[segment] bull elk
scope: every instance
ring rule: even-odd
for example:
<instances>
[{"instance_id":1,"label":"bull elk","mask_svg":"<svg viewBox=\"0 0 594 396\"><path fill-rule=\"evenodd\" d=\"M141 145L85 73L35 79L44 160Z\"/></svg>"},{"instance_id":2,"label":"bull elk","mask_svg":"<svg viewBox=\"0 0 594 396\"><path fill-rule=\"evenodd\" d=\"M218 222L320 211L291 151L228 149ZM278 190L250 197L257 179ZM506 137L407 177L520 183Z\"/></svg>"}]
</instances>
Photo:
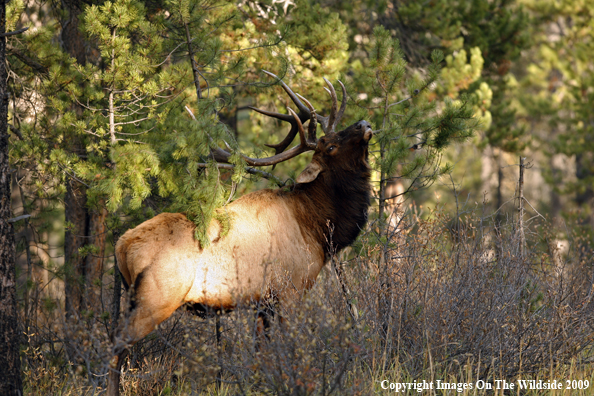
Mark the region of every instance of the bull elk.
<instances>
[{"instance_id":1,"label":"bull elk","mask_svg":"<svg viewBox=\"0 0 594 396\"><path fill-rule=\"evenodd\" d=\"M118 395L119 373L126 348L144 337L182 305L189 303L216 310L229 310L242 303L260 301L272 295L279 304L299 297L313 285L320 271L333 254L352 244L366 223L370 197L370 169L368 163L368 145L373 133L368 121L360 121L339 132L334 131L346 108L347 92L341 81L343 98L339 110L336 92L331 83L325 79L332 101L330 116L325 117L317 114L310 102L295 93L273 73L265 72L279 81L298 109L298 114L289 108L287 115L251 108L257 112L291 123L291 130L280 144L268 146L276 149L276 154L266 158L243 158L251 166L274 165L308 151L314 151L311 162L296 179L296 183L289 189L265 189L245 195L224 208L230 219L230 231L221 236L221 224L214 219L208 227L209 247L202 247L194 237L195 224L182 213L163 213L126 232L118 241L116 247L117 264L126 284L132 286L132 302L125 323L114 334L114 369L110 373L108 394ZM225 162L232 154L217 147L211 151L215 160ZM298 133L300 142L297 146L285 151ZM316 133L317 123L321 124L325 135L317 139Z\"/></svg>"}]
</instances>

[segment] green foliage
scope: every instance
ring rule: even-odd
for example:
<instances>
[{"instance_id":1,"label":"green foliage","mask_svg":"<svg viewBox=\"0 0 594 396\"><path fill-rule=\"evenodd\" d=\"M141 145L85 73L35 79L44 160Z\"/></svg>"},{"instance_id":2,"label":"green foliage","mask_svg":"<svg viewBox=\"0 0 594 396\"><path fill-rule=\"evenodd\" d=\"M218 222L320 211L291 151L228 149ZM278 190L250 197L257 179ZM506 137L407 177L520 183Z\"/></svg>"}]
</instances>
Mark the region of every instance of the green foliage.
<instances>
[{"instance_id":1,"label":"green foliage","mask_svg":"<svg viewBox=\"0 0 594 396\"><path fill-rule=\"evenodd\" d=\"M525 149L530 141L528 130L518 123L517 107L515 103L519 95L518 88L510 84L521 71L514 64L530 47L534 39L529 26L534 21L521 0L437 0L427 4L413 1L393 0L374 1L362 0L350 2L342 2L338 6L343 20L350 28L349 41L351 57L365 64L368 43L372 41L372 33L375 25L382 25L394 38L398 38L410 70L421 70L431 64L430 54L433 49L439 49L444 52L447 60L435 88L429 96L429 100L442 100L446 95L456 100L464 95L467 105L473 108L476 119L481 121L474 138L455 152L444 152L444 160L458 165L453 176L457 181L464 179L464 188L477 195L483 195L486 181L476 171L470 178L467 171L471 169L478 171L488 163L486 155L501 156L502 151L516 153ZM431 197L416 195L415 199L426 201ZM398 174L394 174L390 182L399 183ZM359 92L365 92L361 85Z\"/></svg>"},{"instance_id":2,"label":"green foliage","mask_svg":"<svg viewBox=\"0 0 594 396\"><path fill-rule=\"evenodd\" d=\"M493 34L507 20L509 33L515 37L523 14L512 17L505 7L509 2L438 3L431 10L409 2L398 6L401 21L431 26L428 36L414 35L412 39L456 52L447 55L444 68L442 51L426 52L422 57L430 62L418 70L409 48L411 36L402 36L399 30L390 29L386 17L395 11L394 2L381 2L374 17L389 29L377 25L370 40L361 39L348 55L348 44L358 32L341 12L348 7L358 11L372 7L365 1L333 8L303 0L281 6L274 1L236 4L217 0L203 1L169 0L158 5L132 0L118 0L85 7L79 24L93 50L83 65L55 48L46 54L54 58L42 87L47 100L41 123L44 131L42 139L28 125L23 128L28 144L16 145L15 158L49 157L37 170L57 177L56 187L63 188L62 181L73 175L87 184L90 201L105 203L111 212L129 214L154 211L182 211L198 224L197 237L206 246L206 227L246 173L238 151L251 155L269 155L254 146L275 141L285 128L262 116L250 114L251 125L233 130L221 123L221 118L233 117L233 107L266 100L269 107L282 109L282 99L271 103L270 87L253 82L255 72L265 68L278 74L298 92L310 98L320 98L322 113L329 100L323 93L321 75L333 79L348 72L347 87L360 107L350 106L346 119L352 116L368 119L376 126L378 151L376 162L380 187L395 174L411 180L413 190L428 184L449 168L440 166L441 154L452 142L466 140L481 121L483 130L489 124L491 88L481 77L485 50L469 44L480 35ZM231 172L217 168L209 159L210 147L228 147L235 153L230 161L237 166ZM469 37L459 32L470 28L463 19L470 14L488 31ZM32 48L58 32L49 29L30 41ZM306 158L279 169L293 175ZM436 18L440 13L451 19Z\"/></svg>"},{"instance_id":3,"label":"green foliage","mask_svg":"<svg viewBox=\"0 0 594 396\"><path fill-rule=\"evenodd\" d=\"M338 44L346 29L335 12L305 1L282 11L272 4L274 12L264 15L249 2L241 6L222 0L206 1L170 0L157 4L132 0L115 0L83 7L79 22L88 49L84 60L71 58L57 43L61 32L54 18L66 18L64 10L56 8L56 15L47 15L48 23L30 33L11 61L23 71L20 81L13 84L15 94L30 97L15 109L15 117L24 140L15 141L12 152L13 163L33 169L39 193L52 198L64 194L66 181L72 180L85 185L89 204L103 204L115 215L127 214L138 221L161 211L181 211L197 223L197 238L207 246L206 229L214 215L225 229L231 223L215 211L228 201L245 174L244 163L239 154L240 147L249 154L262 155L261 150L254 150L254 142L269 138L278 128L256 116L264 126L263 136L251 133L239 136L220 121L231 114L237 102L249 103L264 96L270 101L270 87L249 82L260 69L272 70L280 74L291 66L303 76L304 95L315 89L321 92L322 79L312 73L313 68L332 79L346 59L346 43ZM236 165L233 171L221 170L210 159L210 148L229 147L234 153L229 162ZM23 3L14 1L9 20L17 22ZM109 221L112 227L128 227L117 221ZM35 79L42 68L44 79ZM255 86L266 88L255 93Z\"/></svg>"},{"instance_id":4,"label":"green foliage","mask_svg":"<svg viewBox=\"0 0 594 396\"><path fill-rule=\"evenodd\" d=\"M583 0L432 0L430 4L407 0L308 1L192 0L91 2L83 8L78 29L84 33L85 61L71 57L59 46L67 34L66 2L37 3L14 0L7 7L7 30L30 26L25 35L6 37L10 80L11 167L25 197L21 206L33 215L26 231L20 221L20 248L29 253L64 244L64 232L78 235L77 224L63 219L66 183L85 187L88 207L104 205L111 211L105 222L108 230L122 231L163 211L181 211L197 224L196 237L203 247L210 243L206 227L215 219L223 237L234 224L224 207L234 196L258 187L246 183L247 173L240 152L254 157L271 154L261 144L278 142L288 131L287 125L246 110L248 105L285 113L286 94L261 69L272 71L312 102L320 114L327 114L330 100L323 90L322 76L347 83L349 106L343 123L366 118L376 128L370 154L380 213L386 206L386 184L397 179L410 191L428 185L446 173L474 173L486 152L502 158L502 152L518 153L530 142L527 132L535 136L531 149L545 151L551 164L560 158L572 164L564 174L553 169L544 174L558 193L566 193L582 210L580 225L591 231L594 188L594 140L593 5ZM468 319L456 317L465 297L485 321L478 324L491 339L473 356L491 363L506 353L512 363L522 347L513 333L491 360L492 345L501 346L501 317L509 329L535 329L530 335L537 341L542 338L541 325L552 330L550 339L560 340L550 360L566 361L591 334L581 308L590 284L575 282L587 278L590 246L577 257L565 256L561 277L553 254L538 252L525 258L516 252L515 233L488 234L492 224L482 217L466 228L462 217L437 217L433 224L417 225L406 241L373 231L370 242L362 237L355 246L355 254L370 257L349 281L355 292L376 290L381 293L365 302L364 293L354 298L369 318L364 328L382 331L356 341L357 332L347 335L372 358L357 367L377 366L375 350L390 351L403 338L409 350L398 349L399 356L430 356L433 362L431 377L446 378L458 346L480 345L471 339L477 326L448 326ZM52 271L50 278L67 278L95 287L102 278L86 283L71 260L62 268L54 258L63 256L58 248L46 263L33 255L23 297L38 307L24 311L28 321L42 313L43 325L26 333L39 339L38 353L27 362L44 366L48 355L62 357L62 346L47 349L47 340L66 340L61 325L57 335L48 315L64 318L59 298L48 294L53 287L35 273L42 264ZM247 363L227 359L235 383L253 385L259 392L270 367L254 367L250 348L234 348ZM323 341L316 367L308 353L295 378L314 378L320 390L329 383L327 362L339 362ZM103 323L94 334L88 328L72 333L90 337L84 351L107 351L108 341ZM412 293L396 294L401 303L382 306L382 293L397 290L405 273L413 274ZM274 168L277 175L294 177L310 158L306 155ZM332 336L345 324L325 320L330 312L313 307L315 323L331 323L317 333ZM210 157L212 147L229 148L233 170L220 169ZM417 380L427 373L414 358L393 371ZM384 317L417 321L419 325L390 330L398 339L390 340L389 327L375 320ZM83 375L93 375L92 384L97 385L96 361L80 354L90 364L71 379L74 394ZM552 284L571 306L547 303L542 287ZM360 372L340 370L351 390L370 389L366 382L359 388ZM302 347L302 339L283 340L288 332L280 332L278 350L282 359L286 345ZM505 289L504 309L498 313L487 296ZM91 241L76 252L77 257L103 254ZM577 332L561 339L555 335L569 317ZM406 260L383 260L399 252L401 240L413 255ZM453 243L443 224L461 225ZM540 349L533 354L532 371L542 370ZM38 394L54 394L65 387L40 388ZM432 341L430 355L417 341L421 338ZM187 356L203 351L204 342L199 340ZM475 193L489 180L476 175ZM425 315L442 316L446 313L452 320L426 320ZM530 279L532 266L540 267L539 280ZM347 343L344 363L352 362L351 345ZM48 375L59 383L64 378L57 369ZM288 359L284 367L293 371L295 359ZM469 140L452 155L452 145ZM92 311L82 312L85 321L91 322ZM179 382L162 392L179 391ZM343 302L339 289L331 300ZM114 268L107 266L105 275L114 276ZM287 384L284 376L270 385ZM107 310L95 318L109 319ZM523 351L521 371L528 360ZM551 327L550 318L563 318ZM435 286L432 293L426 293L426 285ZM382 260L374 256L382 246ZM486 296L481 306L475 296ZM48 366L67 367L63 361ZM38 381L28 378L33 390ZM573 245L589 246L576 239Z\"/></svg>"},{"instance_id":5,"label":"green foliage","mask_svg":"<svg viewBox=\"0 0 594 396\"><path fill-rule=\"evenodd\" d=\"M451 55L449 55L445 58L447 66L443 68L441 73L443 89L448 93L453 94L462 90L468 89L471 83L475 82L480 78L483 68L483 58L479 47L475 47L470 50L470 59L467 64L467 52L463 49Z\"/></svg>"},{"instance_id":6,"label":"green foliage","mask_svg":"<svg viewBox=\"0 0 594 396\"><path fill-rule=\"evenodd\" d=\"M446 66L441 70L438 91L441 95L446 95L451 98L457 98L461 96L472 105L475 117L479 122L481 130L488 130L492 122L492 116L490 110L493 92L485 81L481 81L484 61L478 46L470 49L470 58L467 63L467 55L466 50L462 49L452 55L446 56Z\"/></svg>"},{"instance_id":7,"label":"green foliage","mask_svg":"<svg viewBox=\"0 0 594 396\"><path fill-rule=\"evenodd\" d=\"M18 22L21 16L25 9L25 5L23 0L13 0L8 3L5 10L6 16L6 32L9 32L15 30Z\"/></svg>"},{"instance_id":8,"label":"green foliage","mask_svg":"<svg viewBox=\"0 0 594 396\"><path fill-rule=\"evenodd\" d=\"M527 94L521 96L518 102L526 128L532 128L544 150L552 157L564 157L575 158L575 167L572 175L565 175L557 169L550 169L546 174L548 180L557 191L572 195L573 203L583 211L582 218L587 230L591 232L594 219L591 209L594 201L594 120L592 110L594 106L594 72L591 54L594 50L594 28L591 22L594 15L594 3L570 0L537 2L525 0L526 5L542 23L534 33L540 40L532 55L531 63L527 67L527 76L520 82L522 90Z\"/></svg>"},{"instance_id":9,"label":"green foliage","mask_svg":"<svg viewBox=\"0 0 594 396\"><path fill-rule=\"evenodd\" d=\"M321 61L327 58L333 58L340 51L346 51L348 47L347 43L344 39L346 35L346 27L340 19L338 14L332 12L328 9L318 4L312 4L308 1L300 0L295 5L297 12L292 13L286 24L288 36L286 39L296 48L303 53L305 52L311 54L316 60Z\"/></svg>"},{"instance_id":10,"label":"green foliage","mask_svg":"<svg viewBox=\"0 0 594 396\"><path fill-rule=\"evenodd\" d=\"M88 192L91 197L98 195L105 198L109 211L116 211L125 201L131 209L138 209L145 198L151 194L152 189L149 179L158 175L161 167L155 149L146 144L146 134L162 125L169 111L167 106L179 92L180 78L167 70L160 69L154 55L162 56L162 41L158 26L146 20L146 10L140 2L129 0L121 0L87 7L82 16L82 26L89 39L97 43L100 55L96 62L88 62L84 65L75 64L67 71L72 73L71 81L66 86L66 95L52 98L51 103L55 109L69 109L58 122L65 135L79 136L83 139L86 158L70 155L70 161L63 160L72 171L92 186ZM55 74L50 83L70 76Z\"/></svg>"},{"instance_id":11,"label":"green foliage","mask_svg":"<svg viewBox=\"0 0 594 396\"><path fill-rule=\"evenodd\" d=\"M385 186L389 178L397 173L401 178L410 180L410 186L412 190L431 184L441 173L449 169L440 167L441 152L451 143L463 141L471 136L480 121L472 117L475 111L465 96L456 101L447 98L442 102L438 102L431 90L440 75L443 55L439 50L431 53L432 63L422 72L409 73L399 41L393 38L389 32L379 25L374 29L374 37L368 48L369 57L368 65L360 65L353 79L362 87L367 87L367 92L357 104L369 108L369 114L379 131L376 135L379 148L375 162L379 175L380 213L387 199L384 195Z\"/></svg>"}]
</instances>

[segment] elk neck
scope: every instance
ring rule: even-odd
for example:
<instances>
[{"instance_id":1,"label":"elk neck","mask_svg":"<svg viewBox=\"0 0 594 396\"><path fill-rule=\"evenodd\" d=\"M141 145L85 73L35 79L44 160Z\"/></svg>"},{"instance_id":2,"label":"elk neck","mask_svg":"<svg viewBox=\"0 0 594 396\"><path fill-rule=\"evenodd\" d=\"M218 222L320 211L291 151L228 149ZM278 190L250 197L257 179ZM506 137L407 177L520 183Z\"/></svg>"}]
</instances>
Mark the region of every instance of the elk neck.
<instances>
[{"instance_id":1,"label":"elk neck","mask_svg":"<svg viewBox=\"0 0 594 396\"><path fill-rule=\"evenodd\" d=\"M365 163L356 171L323 171L313 182L305 184L297 184L285 197L294 201L292 207L302 229L301 232L311 237L324 248L326 260L330 258L331 253L337 253L344 248L352 244L366 224L370 202L370 170Z\"/></svg>"}]
</instances>

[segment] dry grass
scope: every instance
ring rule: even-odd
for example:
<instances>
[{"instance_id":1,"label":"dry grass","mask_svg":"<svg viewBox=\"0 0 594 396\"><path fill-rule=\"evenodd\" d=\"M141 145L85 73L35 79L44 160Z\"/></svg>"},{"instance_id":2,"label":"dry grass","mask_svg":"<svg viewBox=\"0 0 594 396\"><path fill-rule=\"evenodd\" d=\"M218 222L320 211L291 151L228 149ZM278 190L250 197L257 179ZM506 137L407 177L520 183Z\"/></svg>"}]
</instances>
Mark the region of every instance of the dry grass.
<instances>
[{"instance_id":1,"label":"dry grass","mask_svg":"<svg viewBox=\"0 0 594 396\"><path fill-rule=\"evenodd\" d=\"M473 389L425 390L426 395L516 395L587 395L594 389L593 351L594 333L594 303L592 299L592 256L573 252L562 258L548 248L546 232L537 227L527 234L527 250L523 257L512 223L496 231L486 219L469 214L456 222L436 212L430 221L409 222L409 229L388 237L377 235L372 227L341 259L350 293L345 296L330 267L322 273L315 286L297 307L274 307L283 320L273 320L267 341L255 338L255 316L251 308L243 308L221 318L222 342L218 348L215 341L215 320L197 318L180 312L163 324L157 332L132 348L130 359L125 366L121 389L124 395L188 395L192 394L245 395L275 394L284 395L364 395L387 392L381 382L440 382L473 384ZM26 393L32 395L65 395L98 394L104 389L109 357L109 320L92 318L63 321L59 309L31 328L24 352ZM518 391L517 379L562 381L565 389ZM477 380L496 385L498 380L516 383L514 389L478 390ZM565 390L566 380L589 381L588 389ZM358 319L353 321L348 309L347 299L358 309ZM405 394L420 394L414 389ZM220 389L216 384L220 372Z\"/></svg>"}]
</instances>

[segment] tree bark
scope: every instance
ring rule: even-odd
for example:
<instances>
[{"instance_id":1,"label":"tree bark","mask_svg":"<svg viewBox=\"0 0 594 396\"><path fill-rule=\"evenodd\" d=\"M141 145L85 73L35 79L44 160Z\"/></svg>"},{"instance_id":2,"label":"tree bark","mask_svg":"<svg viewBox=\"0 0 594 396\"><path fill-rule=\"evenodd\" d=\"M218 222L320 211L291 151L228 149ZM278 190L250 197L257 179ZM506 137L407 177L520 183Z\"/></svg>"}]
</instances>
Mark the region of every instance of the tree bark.
<instances>
[{"instance_id":1,"label":"tree bark","mask_svg":"<svg viewBox=\"0 0 594 396\"><path fill-rule=\"evenodd\" d=\"M582 213L579 223L582 228L590 233L594 228L594 189L589 181L594 174L593 165L594 159L592 153L581 153L576 155L576 176L578 183L584 186L583 189L576 194L575 201ZM592 251L588 240L580 240L578 251L581 259L589 260L592 256Z\"/></svg>"},{"instance_id":2,"label":"tree bark","mask_svg":"<svg viewBox=\"0 0 594 396\"><path fill-rule=\"evenodd\" d=\"M85 258L79 254L79 249L86 244L86 240L85 236L88 235L88 215L86 205L86 188L75 180L71 179L67 181L67 187L65 197L65 215L66 225L64 245L65 263L65 303L66 315L71 316L78 313L83 306L83 287L85 279L84 269L85 265Z\"/></svg>"},{"instance_id":3,"label":"tree bark","mask_svg":"<svg viewBox=\"0 0 594 396\"><path fill-rule=\"evenodd\" d=\"M389 235L401 231L401 220L403 216L404 193L405 189L401 179L398 177L394 176L394 178L386 182L385 189L385 196L386 202L385 206L388 213L388 217ZM401 175L401 166L398 166L397 174Z\"/></svg>"},{"instance_id":4,"label":"tree bark","mask_svg":"<svg viewBox=\"0 0 594 396\"><path fill-rule=\"evenodd\" d=\"M495 210L497 211L496 220L496 226L498 229L504 220L503 211L499 209L501 209L503 205L503 192L502 194L504 180L503 167L502 161L503 151L499 148L499 152L494 160L496 164L497 168L497 178L496 197L496 201Z\"/></svg>"},{"instance_id":5,"label":"tree bark","mask_svg":"<svg viewBox=\"0 0 594 396\"><path fill-rule=\"evenodd\" d=\"M8 145L9 141L8 128L8 107L7 74L5 61L6 49L6 38L1 36L0 41L0 394L10 396L23 394L22 380L20 372L19 341L15 272L15 253L14 230L9 221L11 217L11 183ZM0 33L6 33L6 2L2 1L0 5Z\"/></svg>"},{"instance_id":6,"label":"tree bark","mask_svg":"<svg viewBox=\"0 0 594 396\"><path fill-rule=\"evenodd\" d=\"M590 226L594 226L594 215L592 215L591 206L594 202L594 189L592 185L588 185L588 180L593 177L592 162L594 159L591 153L581 153L576 155L576 176L578 183L586 185L585 186L582 191L578 192L575 199L577 205L585 209L587 213L583 221L585 225L590 223Z\"/></svg>"},{"instance_id":7,"label":"tree bark","mask_svg":"<svg viewBox=\"0 0 594 396\"><path fill-rule=\"evenodd\" d=\"M63 0L62 5L67 14L66 18L61 23L62 27L61 36L64 48L70 56L74 57L79 64L84 65L86 62L85 43L79 27L79 17L81 13L81 1Z\"/></svg>"},{"instance_id":8,"label":"tree bark","mask_svg":"<svg viewBox=\"0 0 594 396\"><path fill-rule=\"evenodd\" d=\"M85 309L92 309L96 311L101 305L101 286L100 281L102 277L106 234L105 229L106 210L103 205L93 211L88 208L86 186L72 177L67 181L67 190L65 196L65 217L68 227L65 232L64 248L65 252L65 306L67 315L71 316ZM79 19L81 12L81 2L69 0L63 0L62 5L67 14L66 18L62 22L62 29L61 36L64 50L81 65L86 64L87 59L85 39L80 30ZM76 137L68 142L68 149L80 155L86 155L85 144L81 137ZM79 249L91 244L95 245L97 253L88 255L80 255ZM74 109L81 115L83 109L78 106Z\"/></svg>"},{"instance_id":9,"label":"tree bark","mask_svg":"<svg viewBox=\"0 0 594 396\"><path fill-rule=\"evenodd\" d=\"M83 299L88 308L98 313L102 304L102 298L101 294L102 290L102 280L104 261L107 229L105 223L107 215L107 211L102 202L99 207L90 211L89 224L88 230L89 234L88 243L94 245L95 248L92 254L87 255L85 260L84 281L86 287Z\"/></svg>"},{"instance_id":10,"label":"tree bark","mask_svg":"<svg viewBox=\"0 0 594 396\"><path fill-rule=\"evenodd\" d=\"M525 166L524 162L525 158L520 156L519 174L518 187L518 220L517 233L519 240L519 249L520 257L525 257L525 238L524 223L523 219L524 215L524 174Z\"/></svg>"}]
</instances>

